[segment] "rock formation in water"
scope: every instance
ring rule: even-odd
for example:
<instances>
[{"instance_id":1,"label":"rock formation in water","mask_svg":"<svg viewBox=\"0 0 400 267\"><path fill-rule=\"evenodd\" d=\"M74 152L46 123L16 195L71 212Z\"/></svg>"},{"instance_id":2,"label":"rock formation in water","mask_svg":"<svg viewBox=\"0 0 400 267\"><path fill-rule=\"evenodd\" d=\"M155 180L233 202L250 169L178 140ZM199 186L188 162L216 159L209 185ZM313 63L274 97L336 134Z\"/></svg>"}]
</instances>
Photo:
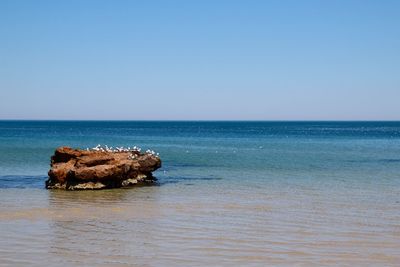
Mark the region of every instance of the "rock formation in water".
<instances>
[{"instance_id":1,"label":"rock formation in water","mask_svg":"<svg viewBox=\"0 0 400 267\"><path fill-rule=\"evenodd\" d=\"M123 187L127 187L137 185L152 184L155 180L151 173L161 167L161 159L152 151L146 151L146 153L140 153L140 150L122 149L115 150L107 149L103 149L98 147L91 150L87 150L73 149L69 147L58 147L51 159L51 168L48 173L49 178L46 182L46 189L53 189L79 190L90 189L101 189Z\"/></svg>"}]
</instances>

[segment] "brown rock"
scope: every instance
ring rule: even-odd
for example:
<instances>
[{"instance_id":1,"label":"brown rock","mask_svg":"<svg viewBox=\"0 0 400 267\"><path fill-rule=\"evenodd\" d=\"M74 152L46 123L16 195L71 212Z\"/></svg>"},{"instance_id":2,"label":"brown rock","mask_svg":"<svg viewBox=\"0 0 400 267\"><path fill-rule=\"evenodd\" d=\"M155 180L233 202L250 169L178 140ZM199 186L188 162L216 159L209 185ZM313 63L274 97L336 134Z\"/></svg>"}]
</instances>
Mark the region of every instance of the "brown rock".
<instances>
[{"instance_id":1,"label":"brown rock","mask_svg":"<svg viewBox=\"0 0 400 267\"><path fill-rule=\"evenodd\" d=\"M66 147L58 147L51 159L51 168L48 173L49 178L46 182L46 189L53 189L79 190L88 189L99 189L129 186L152 183L155 179L151 173L161 167L161 161L159 157L149 153L140 154L138 151L120 152L112 152L88 151Z\"/></svg>"},{"instance_id":2,"label":"brown rock","mask_svg":"<svg viewBox=\"0 0 400 267\"><path fill-rule=\"evenodd\" d=\"M70 159L70 160L64 163L52 163L52 167L49 172L48 174L50 178L53 178L59 182L62 183L66 182L68 173L71 171L73 171L75 167L76 161L75 159Z\"/></svg>"},{"instance_id":3,"label":"brown rock","mask_svg":"<svg viewBox=\"0 0 400 267\"><path fill-rule=\"evenodd\" d=\"M52 156L51 161L53 163L64 162L68 162L70 159L75 158L76 158L82 155L82 151L71 149L73 148L67 147L61 147L57 149L56 150L54 156Z\"/></svg>"}]
</instances>

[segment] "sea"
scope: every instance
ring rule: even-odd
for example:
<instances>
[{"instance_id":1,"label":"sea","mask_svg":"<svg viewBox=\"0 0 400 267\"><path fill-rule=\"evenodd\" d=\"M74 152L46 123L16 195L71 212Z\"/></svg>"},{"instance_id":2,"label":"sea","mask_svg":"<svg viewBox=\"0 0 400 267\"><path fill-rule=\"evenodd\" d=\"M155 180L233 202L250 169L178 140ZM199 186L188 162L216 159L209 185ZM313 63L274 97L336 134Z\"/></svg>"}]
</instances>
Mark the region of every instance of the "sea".
<instances>
[{"instance_id":1,"label":"sea","mask_svg":"<svg viewBox=\"0 0 400 267\"><path fill-rule=\"evenodd\" d=\"M258 266L400 266L400 122L270 121L0 121L0 266ZM80 148L94 147L98 144L112 146L139 146L143 150L152 149L159 153L162 160L162 167L154 173L158 180L153 186L95 191L76 191L46 190L44 186L52 154L59 145Z\"/></svg>"}]
</instances>

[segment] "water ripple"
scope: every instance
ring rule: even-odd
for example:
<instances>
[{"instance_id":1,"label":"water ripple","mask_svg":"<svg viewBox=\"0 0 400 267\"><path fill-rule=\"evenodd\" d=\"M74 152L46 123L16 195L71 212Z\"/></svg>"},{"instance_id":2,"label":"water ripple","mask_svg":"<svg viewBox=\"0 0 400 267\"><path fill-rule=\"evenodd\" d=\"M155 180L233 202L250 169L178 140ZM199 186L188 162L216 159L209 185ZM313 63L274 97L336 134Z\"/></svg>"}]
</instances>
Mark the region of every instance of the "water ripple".
<instances>
[{"instance_id":1,"label":"water ripple","mask_svg":"<svg viewBox=\"0 0 400 267\"><path fill-rule=\"evenodd\" d=\"M44 188L45 180L48 178L45 176L36 176L16 175L3 175L5 176L0 176L0 188L6 189L7 188L17 188L21 189L32 188Z\"/></svg>"}]
</instances>

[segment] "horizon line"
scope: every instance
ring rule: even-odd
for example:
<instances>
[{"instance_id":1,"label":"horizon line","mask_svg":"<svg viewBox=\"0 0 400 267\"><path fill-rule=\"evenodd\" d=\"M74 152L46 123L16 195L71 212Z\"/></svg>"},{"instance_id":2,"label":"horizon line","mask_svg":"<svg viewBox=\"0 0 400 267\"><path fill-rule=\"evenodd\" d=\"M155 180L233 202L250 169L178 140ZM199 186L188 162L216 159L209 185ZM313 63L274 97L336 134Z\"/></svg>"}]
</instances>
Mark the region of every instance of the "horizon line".
<instances>
[{"instance_id":1,"label":"horizon line","mask_svg":"<svg viewBox=\"0 0 400 267\"><path fill-rule=\"evenodd\" d=\"M340 119L342 120L334 119L272 119L265 120L255 119L0 119L1 122L14 121L14 122L21 121L29 121L33 122L36 121L41 122L39 121L60 122L64 121L67 122L400 122L400 120L379 119L381 120L361 119L356 120L352 119Z\"/></svg>"}]
</instances>

